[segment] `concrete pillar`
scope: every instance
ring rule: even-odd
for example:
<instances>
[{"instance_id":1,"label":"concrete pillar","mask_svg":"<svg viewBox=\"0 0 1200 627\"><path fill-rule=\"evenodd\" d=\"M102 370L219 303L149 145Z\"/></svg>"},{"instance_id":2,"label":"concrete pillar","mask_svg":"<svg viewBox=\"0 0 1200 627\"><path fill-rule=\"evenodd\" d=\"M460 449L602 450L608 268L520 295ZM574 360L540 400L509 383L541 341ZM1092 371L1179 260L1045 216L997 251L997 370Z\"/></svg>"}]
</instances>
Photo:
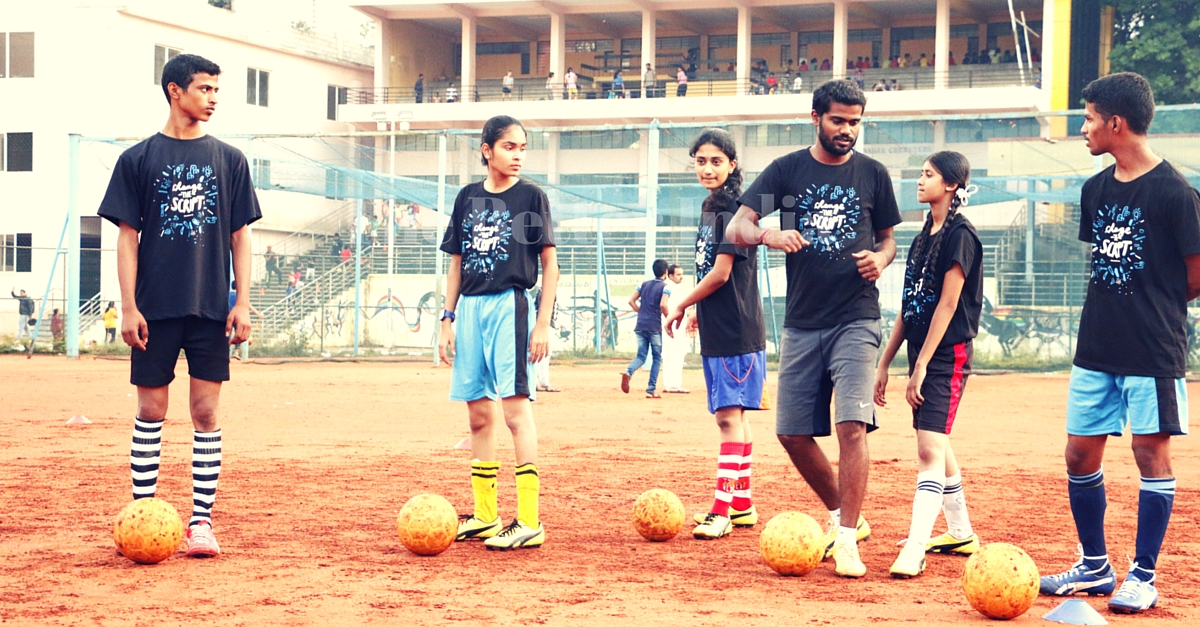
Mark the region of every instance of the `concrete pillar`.
<instances>
[{"instance_id":1,"label":"concrete pillar","mask_svg":"<svg viewBox=\"0 0 1200 627\"><path fill-rule=\"evenodd\" d=\"M751 54L752 22L751 9L746 6L739 4L737 8L738 13L736 78L738 95L746 95L749 91Z\"/></svg>"},{"instance_id":2,"label":"concrete pillar","mask_svg":"<svg viewBox=\"0 0 1200 627\"><path fill-rule=\"evenodd\" d=\"M477 22L475 17L462 17L462 38L461 85L460 96L463 102L470 102L474 100L475 88L475 63Z\"/></svg>"},{"instance_id":3,"label":"concrete pillar","mask_svg":"<svg viewBox=\"0 0 1200 627\"><path fill-rule=\"evenodd\" d=\"M800 54L800 42L799 31L794 31L789 33L789 41L791 49L791 58L795 60L795 66L798 68L800 62L805 56Z\"/></svg>"},{"instance_id":4,"label":"concrete pillar","mask_svg":"<svg viewBox=\"0 0 1200 627\"><path fill-rule=\"evenodd\" d=\"M848 9L846 0L835 0L834 5L833 56L833 79L846 78L847 74L846 66L848 54Z\"/></svg>"},{"instance_id":5,"label":"concrete pillar","mask_svg":"<svg viewBox=\"0 0 1200 627\"><path fill-rule=\"evenodd\" d=\"M391 42L384 32L391 21L382 19L374 19L375 26L374 41L375 45L374 58L374 88L393 86L389 75L392 66L391 59L392 51Z\"/></svg>"},{"instance_id":6,"label":"concrete pillar","mask_svg":"<svg viewBox=\"0 0 1200 627\"><path fill-rule=\"evenodd\" d=\"M698 65L699 71L704 72L708 71L707 62L709 58L709 35L705 34L700 34L700 55L701 63Z\"/></svg>"},{"instance_id":7,"label":"concrete pillar","mask_svg":"<svg viewBox=\"0 0 1200 627\"><path fill-rule=\"evenodd\" d=\"M558 85L562 84L566 68L565 61L566 23L566 15L551 13L551 29L550 40L549 71L554 73L555 80ZM562 90L557 88L553 90L554 97L561 97Z\"/></svg>"},{"instance_id":8,"label":"concrete pillar","mask_svg":"<svg viewBox=\"0 0 1200 627\"><path fill-rule=\"evenodd\" d=\"M950 0L937 0L935 24L935 89L948 89L948 76L949 66L948 61L950 34Z\"/></svg>"},{"instance_id":9,"label":"concrete pillar","mask_svg":"<svg viewBox=\"0 0 1200 627\"><path fill-rule=\"evenodd\" d=\"M559 151L559 133L555 132L548 132L546 135L546 171L547 183L550 185L558 185L560 180L558 159Z\"/></svg>"},{"instance_id":10,"label":"concrete pillar","mask_svg":"<svg viewBox=\"0 0 1200 627\"><path fill-rule=\"evenodd\" d=\"M936 152L944 150L946 142L946 121L942 120L932 121L933 127L933 151Z\"/></svg>"},{"instance_id":11,"label":"concrete pillar","mask_svg":"<svg viewBox=\"0 0 1200 627\"><path fill-rule=\"evenodd\" d=\"M641 47L641 61L638 71L639 80L645 73L647 63L651 64L652 69L657 73L659 69L656 62L656 13L651 10L642 10ZM647 97L646 88L643 84L642 97Z\"/></svg>"}]
</instances>

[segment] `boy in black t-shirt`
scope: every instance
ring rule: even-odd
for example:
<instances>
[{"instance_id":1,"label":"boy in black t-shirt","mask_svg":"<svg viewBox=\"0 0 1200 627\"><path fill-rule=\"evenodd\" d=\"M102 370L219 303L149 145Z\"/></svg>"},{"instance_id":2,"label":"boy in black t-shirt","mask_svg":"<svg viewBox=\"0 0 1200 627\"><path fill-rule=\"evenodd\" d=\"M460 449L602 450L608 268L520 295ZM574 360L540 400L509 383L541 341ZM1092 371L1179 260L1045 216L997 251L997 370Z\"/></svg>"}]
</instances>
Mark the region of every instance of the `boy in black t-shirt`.
<instances>
[{"instance_id":1,"label":"boy in black t-shirt","mask_svg":"<svg viewBox=\"0 0 1200 627\"><path fill-rule=\"evenodd\" d=\"M716 418L721 440L714 502L708 513L695 515L698 526L692 531L696 539L716 539L729 534L733 527L750 527L757 523L757 512L752 503L750 487L752 436L747 410L768 409L766 389L765 330L757 281L757 248L739 248L725 239L726 225L737 210L736 200L742 179L734 139L727 131L706 128L694 142L690 151L700 183L711 192L702 207L697 239L696 268L699 282L689 295L674 306L666 322L666 332L673 336L688 307L696 305L695 321L699 331L709 410Z\"/></svg>"},{"instance_id":2,"label":"boy in black t-shirt","mask_svg":"<svg viewBox=\"0 0 1200 627\"><path fill-rule=\"evenodd\" d=\"M923 165L918 184L918 200L931 205L925 224L910 248L906 266L902 308L876 372L874 401L885 407L888 368L903 342L907 342L909 371L906 399L913 409L913 426L917 435L919 470L908 539L889 571L894 578L912 578L924 572L926 551L969 555L979 549L979 542L971 527L962 490L961 474L948 438L971 370L972 340L977 334L983 298L982 245L971 222L958 212L976 188L969 186L970 164L960 152L943 151L931 155ZM932 530L940 511L945 512L949 532L931 540Z\"/></svg>"},{"instance_id":3,"label":"boy in black t-shirt","mask_svg":"<svg viewBox=\"0 0 1200 627\"><path fill-rule=\"evenodd\" d=\"M168 389L181 348L186 353L191 381L190 409L193 426L193 510L188 529L188 557L212 557L221 552L212 531L211 513L221 466L221 433L217 419L221 382L229 380L229 345L248 341L251 331L249 284L251 245L248 225L262 217L246 160L239 150L203 133L200 123L208 120L215 110L219 66L201 57L184 53L174 58L163 68L162 87L171 109L164 131L126 150L119 158L98 213L118 226L118 271L123 304L122 337L132 348L131 381L138 389L138 407L130 459L134 499L154 497L159 467L162 425L168 409ZM238 288L233 307L228 305L231 261Z\"/></svg>"},{"instance_id":4,"label":"boy in black t-shirt","mask_svg":"<svg viewBox=\"0 0 1200 627\"><path fill-rule=\"evenodd\" d=\"M666 280L668 264L665 260L657 259L652 263L652 270L656 278L645 281L635 290L629 301L630 308L637 313L635 332L638 343L638 348L636 356L621 374L621 388L624 393L629 393L631 378L644 364L648 356L652 359L646 394L648 398L662 398L657 391L657 380L662 362L662 318L669 313L668 303L671 292Z\"/></svg>"},{"instance_id":5,"label":"boy in black t-shirt","mask_svg":"<svg viewBox=\"0 0 1200 627\"><path fill-rule=\"evenodd\" d=\"M781 344L776 433L797 468L829 510L831 524L826 539L827 555L835 558L837 575L860 578L866 572L857 551L857 541L869 537L869 527L860 514L869 468L866 434L877 427L871 396L881 331L876 280L897 252L891 229L901 221L890 178L884 165L854 150L867 98L849 81L833 80L814 91L812 117L818 140L812 147L780 157L770 164L738 201L742 206L727 229L731 242L744 247L763 245L785 251L788 285L784 336ZM829 435L834 428L838 434L840 461L837 475L814 437ZM779 210L782 229L760 229L758 219ZM838 395L837 416L830 423L830 380Z\"/></svg>"},{"instance_id":6,"label":"boy in black t-shirt","mask_svg":"<svg viewBox=\"0 0 1200 627\"><path fill-rule=\"evenodd\" d=\"M482 159L488 170L488 178L460 190L440 250L451 255L439 346L442 361L452 366L450 400L467 402L473 455L471 479L475 503L473 514L460 516L457 540L484 539L486 548L500 550L540 547L546 540L538 509L540 482L537 466L537 436L530 401L535 398L536 363L548 357L549 333L559 275L549 202L541 188L518 177L527 151L527 136L519 120L506 116L492 117L484 126L481 145ZM517 515L509 525L503 526L498 512L496 447L494 431L501 414L512 435L516 457ZM535 309L528 291L537 283L539 260L543 271L540 306Z\"/></svg>"},{"instance_id":7,"label":"boy in black t-shirt","mask_svg":"<svg viewBox=\"0 0 1200 627\"><path fill-rule=\"evenodd\" d=\"M1131 431L1134 456L1141 475L1135 557L1124 582L1109 601L1110 611L1133 614L1154 607L1158 601L1155 567L1173 506L1175 487L1170 454L1170 437L1188 433L1188 417L1185 381L1187 302L1200 294L1200 196L1173 167L1152 152L1146 136L1155 110L1151 86L1138 74L1119 73L1096 79L1082 91L1087 106L1082 132L1092 155L1111 154L1117 163L1088 180L1082 189L1080 239L1091 244L1091 277L1082 313L1068 400L1066 457L1070 503L1083 553L1071 570L1040 579L1043 595L1112 594L1117 576L1107 557L1104 529L1106 501L1102 464L1107 438Z\"/></svg>"}]
</instances>

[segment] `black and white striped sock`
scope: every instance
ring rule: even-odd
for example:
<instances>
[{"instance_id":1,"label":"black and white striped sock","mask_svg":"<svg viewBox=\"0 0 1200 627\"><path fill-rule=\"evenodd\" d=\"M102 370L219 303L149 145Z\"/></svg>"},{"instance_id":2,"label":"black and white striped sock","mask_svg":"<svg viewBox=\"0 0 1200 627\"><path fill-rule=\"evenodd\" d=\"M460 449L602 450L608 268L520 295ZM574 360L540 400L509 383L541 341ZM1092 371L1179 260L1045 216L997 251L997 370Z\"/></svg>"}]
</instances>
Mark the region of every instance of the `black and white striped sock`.
<instances>
[{"instance_id":1,"label":"black and white striped sock","mask_svg":"<svg viewBox=\"0 0 1200 627\"><path fill-rule=\"evenodd\" d=\"M133 499L155 497L161 452L161 438L163 421L147 422L135 416L135 429L132 437L130 463Z\"/></svg>"},{"instance_id":2,"label":"black and white striped sock","mask_svg":"<svg viewBox=\"0 0 1200 627\"><path fill-rule=\"evenodd\" d=\"M215 499L222 458L222 430L205 433L193 431L193 448L192 461L193 483L193 511L188 527L204 522L211 526L211 513Z\"/></svg>"}]
</instances>

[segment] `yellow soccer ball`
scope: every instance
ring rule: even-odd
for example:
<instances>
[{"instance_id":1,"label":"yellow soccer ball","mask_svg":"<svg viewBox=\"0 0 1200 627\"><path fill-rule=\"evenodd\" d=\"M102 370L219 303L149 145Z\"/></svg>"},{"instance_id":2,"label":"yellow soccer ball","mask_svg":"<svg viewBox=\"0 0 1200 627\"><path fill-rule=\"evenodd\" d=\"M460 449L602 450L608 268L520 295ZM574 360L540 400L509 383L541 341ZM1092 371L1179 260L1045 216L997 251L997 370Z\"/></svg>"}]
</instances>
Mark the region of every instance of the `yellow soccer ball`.
<instances>
[{"instance_id":1,"label":"yellow soccer ball","mask_svg":"<svg viewBox=\"0 0 1200 627\"><path fill-rule=\"evenodd\" d=\"M635 502L632 519L635 528L641 536L648 540L656 542L666 541L676 536L683 527L685 515L684 506L678 497L669 490L658 488L643 492Z\"/></svg>"},{"instance_id":2,"label":"yellow soccer ball","mask_svg":"<svg viewBox=\"0 0 1200 627\"><path fill-rule=\"evenodd\" d=\"M760 552L764 561L774 570L782 576L802 576L814 571L821 562L824 555L824 534L819 524L811 517L806 514L792 511L776 515L767 523L760 536Z\"/></svg>"},{"instance_id":3,"label":"yellow soccer ball","mask_svg":"<svg viewBox=\"0 0 1200 627\"><path fill-rule=\"evenodd\" d=\"M1005 620L1018 617L1028 610L1039 594L1039 572L1033 560L1019 547L1005 543L992 543L983 547L967 560L962 578L964 593L972 607L988 618Z\"/></svg>"},{"instance_id":4,"label":"yellow soccer ball","mask_svg":"<svg viewBox=\"0 0 1200 627\"><path fill-rule=\"evenodd\" d=\"M457 514L452 505L443 496L432 494L422 494L410 498L401 509L397 519L397 531L402 544L409 550L417 555L430 556L439 554L451 546L455 541L458 527Z\"/></svg>"},{"instance_id":5,"label":"yellow soccer ball","mask_svg":"<svg viewBox=\"0 0 1200 627\"><path fill-rule=\"evenodd\" d=\"M117 550L124 556L135 562L143 564L154 564L162 561L174 554L184 536L183 523L176 509L166 501L156 498L145 498L132 501L120 511L115 520L113 535Z\"/></svg>"}]
</instances>

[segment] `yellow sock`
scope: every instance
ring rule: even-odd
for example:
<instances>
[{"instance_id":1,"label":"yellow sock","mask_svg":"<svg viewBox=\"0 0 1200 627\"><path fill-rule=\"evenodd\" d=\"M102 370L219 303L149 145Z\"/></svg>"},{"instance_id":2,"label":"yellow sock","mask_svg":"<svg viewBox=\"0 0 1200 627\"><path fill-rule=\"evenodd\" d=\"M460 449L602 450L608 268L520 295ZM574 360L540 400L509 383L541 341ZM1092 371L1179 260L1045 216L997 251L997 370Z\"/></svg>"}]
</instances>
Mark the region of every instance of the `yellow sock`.
<instances>
[{"instance_id":1,"label":"yellow sock","mask_svg":"<svg viewBox=\"0 0 1200 627\"><path fill-rule=\"evenodd\" d=\"M483 522L490 522L496 520L498 516L498 505L497 474L500 466L499 462L486 462L475 460L472 464L471 482L474 495L475 506L474 513L475 518Z\"/></svg>"},{"instance_id":2,"label":"yellow sock","mask_svg":"<svg viewBox=\"0 0 1200 627\"><path fill-rule=\"evenodd\" d=\"M535 529L540 525L538 503L540 488L540 480L536 464L528 463L516 467L516 480L518 500L518 520L527 526Z\"/></svg>"}]
</instances>

